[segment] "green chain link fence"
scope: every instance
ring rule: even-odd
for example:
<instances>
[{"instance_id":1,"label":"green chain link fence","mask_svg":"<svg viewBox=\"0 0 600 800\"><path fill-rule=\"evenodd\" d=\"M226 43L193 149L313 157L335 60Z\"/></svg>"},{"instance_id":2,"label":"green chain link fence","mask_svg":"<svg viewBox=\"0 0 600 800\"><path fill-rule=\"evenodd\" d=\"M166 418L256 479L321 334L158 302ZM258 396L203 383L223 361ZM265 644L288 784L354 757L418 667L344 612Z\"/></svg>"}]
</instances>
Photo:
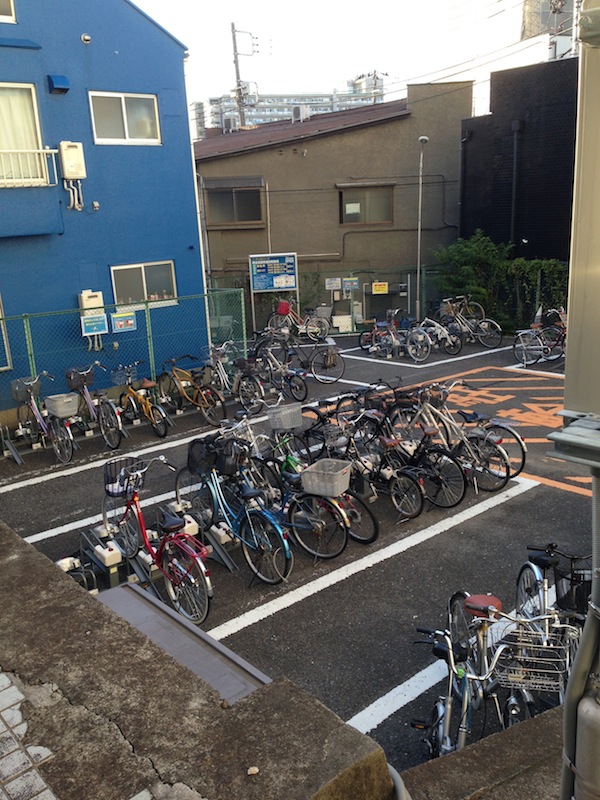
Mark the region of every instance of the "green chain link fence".
<instances>
[{"instance_id":1,"label":"green chain link fence","mask_svg":"<svg viewBox=\"0 0 600 800\"><path fill-rule=\"evenodd\" d=\"M243 293L241 289L220 289L201 295L181 297L174 301L140 302L128 309L111 305L89 312L97 318L106 313L108 333L96 333L91 325L83 332L80 309L40 314L0 317L0 413L16 406L11 394L11 381L17 378L35 375L45 370L55 377L55 381L45 380L42 385L42 396L68 392L64 373L71 367L86 367L97 359L107 371L96 371L94 387L107 390L111 385L110 372L119 365L141 360L139 374L154 378L162 371L163 360L190 353L202 362L209 356L209 335L212 343L219 343L232 338L246 351L246 325Z\"/></svg>"}]
</instances>

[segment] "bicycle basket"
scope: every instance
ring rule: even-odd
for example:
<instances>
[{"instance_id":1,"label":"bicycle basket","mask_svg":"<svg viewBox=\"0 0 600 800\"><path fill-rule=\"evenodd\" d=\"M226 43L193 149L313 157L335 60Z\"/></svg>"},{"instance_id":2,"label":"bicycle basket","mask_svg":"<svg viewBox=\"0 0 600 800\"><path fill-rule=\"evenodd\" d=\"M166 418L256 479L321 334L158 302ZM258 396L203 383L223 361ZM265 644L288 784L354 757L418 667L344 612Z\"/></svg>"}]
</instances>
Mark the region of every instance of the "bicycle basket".
<instances>
[{"instance_id":1,"label":"bicycle basket","mask_svg":"<svg viewBox=\"0 0 600 800\"><path fill-rule=\"evenodd\" d=\"M277 314L282 316L286 316L290 311L290 303L287 301L279 301L277 308Z\"/></svg>"},{"instance_id":2,"label":"bicycle basket","mask_svg":"<svg viewBox=\"0 0 600 800\"><path fill-rule=\"evenodd\" d=\"M215 446L215 442L220 438L220 434L214 434L208 436L192 440L188 446L188 450L187 465L190 471L200 474L205 474L211 471L216 465L217 453Z\"/></svg>"},{"instance_id":3,"label":"bicycle basket","mask_svg":"<svg viewBox=\"0 0 600 800\"><path fill-rule=\"evenodd\" d=\"M124 457L111 460L106 463L104 467L104 481L106 494L111 497L126 497L132 493L134 487L129 475L128 471L138 466L141 462L134 457ZM141 476L136 476L138 480L137 488L141 490L143 483L143 475Z\"/></svg>"},{"instance_id":4,"label":"bicycle basket","mask_svg":"<svg viewBox=\"0 0 600 800\"><path fill-rule=\"evenodd\" d=\"M93 385L94 379L94 372L91 370L84 374L75 368L68 369L65 374L66 381L68 388L72 391L78 391L86 385L89 386Z\"/></svg>"},{"instance_id":5,"label":"bicycle basket","mask_svg":"<svg viewBox=\"0 0 600 800\"><path fill-rule=\"evenodd\" d=\"M216 468L220 475L227 476L231 476L236 474L239 466L248 452L246 447L243 443L233 439L226 439L221 441L217 447L216 462Z\"/></svg>"},{"instance_id":6,"label":"bicycle basket","mask_svg":"<svg viewBox=\"0 0 600 800\"><path fill-rule=\"evenodd\" d=\"M592 582L592 571L588 559L581 559L582 565L575 567L571 570L558 566L554 568L556 595L556 604L562 611L570 611L582 614L586 614ZM586 565L582 566L585 561Z\"/></svg>"},{"instance_id":7,"label":"bicycle basket","mask_svg":"<svg viewBox=\"0 0 600 800\"><path fill-rule=\"evenodd\" d=\"M111 371L111 381L116 386L121 386L127 384L129 380L133 381L137 380L138 375L137 366L133 365L127 369L123 367L117 368Z\"/></svg>"},{"instance_id":8,"label":"bicycle basket","mask_svg":"<svg viewBox=\"0 0 600 800\"><path fill-rule=\"evenodd\" d=\"M21 403L27 402L29 395L29 391L30 389L34 397L40 397L41 386L41 382L39 379L28 386L25 382L29 383L32 379L32 377L27 378L11 380L11 393L14 400Z\"/></svg>"},{"instance_id":9,"label":"bicycle basket","mask_svg":"<svg viewBox=\"0 0 600 800\"><path fill-rule=\"evenodd\" d=\"M498 641L497 646L508 645L499 656L495 672L495 676L500 686L511 688L520 688L549 692L562 690L565 684L567 667L569 662L568 653L568 637L565 633L569 626L560 626L560 633L552 633L547 640L540 631L521 620L515 629L511 630Z\"/></svg>"},{"instance_id":10,"label":"bicycle basket","mask_svg":"<svg viewBox=\"0 0 600 800\"><path fill-rule=\"evenodd\" d=\"M289 430L302 427L303 422L302 411L302 407L300 403L294 403L287 405L282 405L268 408L267 413L272 430Z\"/></svg>"}]
</instances>

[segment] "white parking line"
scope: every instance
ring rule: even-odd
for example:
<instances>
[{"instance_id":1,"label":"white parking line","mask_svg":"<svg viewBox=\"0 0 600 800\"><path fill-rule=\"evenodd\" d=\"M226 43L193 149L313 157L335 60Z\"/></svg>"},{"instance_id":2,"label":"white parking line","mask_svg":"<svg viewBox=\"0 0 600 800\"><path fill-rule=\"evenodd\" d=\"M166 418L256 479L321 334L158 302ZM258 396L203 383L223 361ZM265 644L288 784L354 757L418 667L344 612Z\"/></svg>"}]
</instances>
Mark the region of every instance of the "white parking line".
<instances>
[{"instance_id":1,"label":"white parking line","mask_svg":"<svg viewBox=\"0 0 600 800\"><path fill-rule=\"evenodd\" d=\"M386 365L390 365L396 367L404 367L417 370L432 366L433 364L427 360L420 363L415 363L408 360L380 359L361 356L350 355L348 351L343 351L344 358L353 360ZM484 350L466 355L460 355L434 362L436 367L441 365L452 364L512 349L511 346L497 348Z\"/></svg>"},{"instance_id":2,"label":"white parking line","mask_svg":"<svg viewBox=\"0 0 600 800\"><path fill-rule=\"evenodd\" d=\"M418 545L519 495L538 485L538 482L518 477L510 488L454 515L449 516L435 524L399 541L354 561L315 580L226 622L208 631L211 636L218 640L224 639L276 614L317 593L329 588L354 575L396 556Z\"/></svg>"}]
</instances>

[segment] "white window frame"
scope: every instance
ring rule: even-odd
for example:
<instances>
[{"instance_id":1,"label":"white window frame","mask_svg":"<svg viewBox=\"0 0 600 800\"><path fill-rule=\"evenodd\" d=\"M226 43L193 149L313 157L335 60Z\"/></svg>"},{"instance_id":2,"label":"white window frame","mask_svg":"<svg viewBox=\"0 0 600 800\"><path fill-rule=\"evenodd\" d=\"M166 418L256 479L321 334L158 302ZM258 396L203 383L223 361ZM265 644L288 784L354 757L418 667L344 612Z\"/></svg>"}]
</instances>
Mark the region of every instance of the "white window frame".
<instances>
[{"instance_id":1,"label":"white window frame","mask_svg":"<svg viewBox=\"0 0 600 800\"><path fill-rule=\"evenodd\" d=\"M90 110L95 144L103 145L148 146L156 146L162 144L160 121L158 110L158 100L157 95L153 94L106 92L100 91L90 91L89 96ZM93 101L94 97L115 97L121 99L121 105L122 117L125 129L125 138L106 138L98 137L96 130L96 122L94 114ZM154 103L155 122L158 135L156 139L146 138L141 139L137 138L129 137L128 131L126 107L125 100L128 98L152 99Z\"/></svg>"},{"instance_id":2,"label":"white window frame","mask_svg":"<svg viewBox=\"0 0 600 800\"><path fill-rule=\"evenodd\" d=\"M37 147L30 150L0 151L0 188L46 186L50 185L47 160L53 154L43 148L36 88L34 84L9 82L0 82L0 90L13 88L29 90L30 99L33 116L34 129ZM17 175L13 177L2 177L8 167L9 173L15 164ZM38 173L31 177L24 176L20 173L32 171Z\"/></svg>"},{"instance_id":3,"label":"white window frame","mask_svg":"<svg viewBox=\"0 0 600 800\"><path fill-rule=\"evenodd\" d=\"M10 9L10 14L4 14L0 13L0 23L16 23L16 17L14 4L14 0L8 0L9 5Z\"/></svg>"},{"instance_id":4,"label":"white window frame","mask_svg":"<svg viewBox=\"0 0 600 800\"><path fill-rule=\"evenodd\" d=\"M170 259L132 264L114 265L110 267L114 301L119 311L137 311L145 308L145 302L151 302L153 308L157 307L177 305L178 299L174 261ZM173 291L173 296L165 299L155 298L151 298L148 296L145 272L146 267L163 264L170 265ZM140 270L142 275L142 282L144 289L144 301L137 300L130 303L119 302L117 292L115 277L117 273L135 269Z\"/></svg>"}]
</instances>

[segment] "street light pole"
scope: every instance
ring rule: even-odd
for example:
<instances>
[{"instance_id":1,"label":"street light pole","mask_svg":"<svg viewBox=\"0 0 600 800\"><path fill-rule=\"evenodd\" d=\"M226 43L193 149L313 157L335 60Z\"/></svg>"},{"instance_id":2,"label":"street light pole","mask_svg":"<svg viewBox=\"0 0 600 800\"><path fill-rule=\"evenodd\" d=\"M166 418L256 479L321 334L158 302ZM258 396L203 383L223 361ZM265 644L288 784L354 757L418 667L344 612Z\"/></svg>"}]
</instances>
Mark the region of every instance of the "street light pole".
<instances>
[{"instance_id":1,"label":"street light pole","mask_svg":"<svg viewBox=\"0 0 600 800\"><path fill-rule=\"evenodd\" d=\"M421 303L422 284L421 275L421 255L422 233L422 207L423 185L423 173L424 145L429 142L429 136L421 135L418 140L420 144L419 170L418 183L418 209L417 232L417 255L416 278L416 292L415 315L418 321L422 320Z\"/></svg>"}]
</instances>

